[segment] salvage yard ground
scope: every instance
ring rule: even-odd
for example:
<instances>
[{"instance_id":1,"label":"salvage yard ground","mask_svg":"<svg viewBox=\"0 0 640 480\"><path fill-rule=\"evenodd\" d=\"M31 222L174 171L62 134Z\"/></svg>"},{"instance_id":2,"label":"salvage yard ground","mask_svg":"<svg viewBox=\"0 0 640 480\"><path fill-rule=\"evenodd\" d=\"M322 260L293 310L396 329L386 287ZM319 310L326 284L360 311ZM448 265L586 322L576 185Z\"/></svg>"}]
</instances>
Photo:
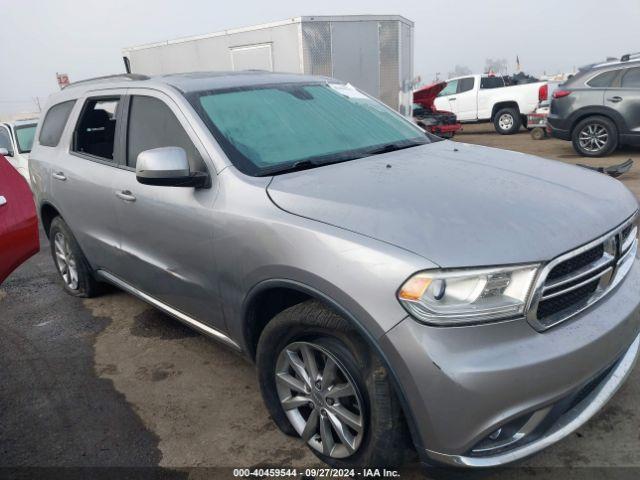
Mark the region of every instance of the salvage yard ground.
<instances>
[{"instance_id":1,"label":"salvage yard ground","mask_svg":"<svg viewBox=\"0 0 640 480\"><path fill-rule=\"evenodd\" d=\"M99 298L84 300L65 295L58 283L45 238L41 252L11 276L0 290L0 467L21 466L160 466L178 469L188 467L321 466L301 442L279 433L269 418L261 400L254 368L247 361L219 344L205 338L127 294L111 289ZM567 470L552 467L640 467L640 368L636 368L628 382L596 418L559 444L515 467L483 474L482 478L521 478L541 474L567 479ZM621 180L640 198L640 150L627 149L605 159L585 160L574 153L570 143L551 139L535 141L525 132L512 136L500 136L488 125L467 126L455 140L529 153L571 163L581 162L601 166L633 158L639 163ZM175 472L176 477L207 478L201 470ZM405 479L419 476L416 472L407 469ZM426 474L440 478L449 474L435 471ZM582 470L578 478L591 478L587 473L595 470ZM592 478L606 478L603 471Z\"/></svg>"}]
</instances>

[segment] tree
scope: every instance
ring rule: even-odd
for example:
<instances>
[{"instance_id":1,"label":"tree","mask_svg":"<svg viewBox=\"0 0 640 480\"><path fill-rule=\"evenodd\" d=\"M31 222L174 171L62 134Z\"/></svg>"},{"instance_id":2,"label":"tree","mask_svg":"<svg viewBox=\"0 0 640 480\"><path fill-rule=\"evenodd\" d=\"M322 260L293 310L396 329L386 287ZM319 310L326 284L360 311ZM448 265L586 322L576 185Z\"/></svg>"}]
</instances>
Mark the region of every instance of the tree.
<instances>
[{"instance_id":1,"label":"tree","mask_svg":"<svg viewBox=\"0 0 640 480\"><path fill-rule=\"evenodd\" d=\"M485 61L485 66L484 73L492 72L498 74L507 74L508 63L506 59L499 59L487 58Z\"/></svg>"},{"instance_id":2,"label":"tree","mask_svg":"<svg viewBox=\"0 0 640 480\"><path fill-rule=\"evenodd\" d=\"M473 72L466 66L462 65L458 65L456 64L453 70L448 73L448 78L458 77L460 76L471 75Z\"/></svg>"}]
</instances>

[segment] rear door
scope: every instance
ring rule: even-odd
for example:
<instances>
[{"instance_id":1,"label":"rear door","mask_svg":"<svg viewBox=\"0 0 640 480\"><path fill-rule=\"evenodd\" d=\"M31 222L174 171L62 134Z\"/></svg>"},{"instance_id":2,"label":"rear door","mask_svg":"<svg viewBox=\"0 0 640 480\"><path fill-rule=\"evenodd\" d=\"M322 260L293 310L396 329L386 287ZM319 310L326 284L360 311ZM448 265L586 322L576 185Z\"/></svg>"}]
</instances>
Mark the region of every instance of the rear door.
<instances>
[{"instance_id":1,"label":"rear door","mask_svg":"<svg viewBox=\"0 0 640 480\"><path fill-rule=\"evenodd\" d=\"M477 119L477 92L475 88L475 77L466 77L458 80L457 91L455 97L455 105L456 109L454 112L460 121L472 121Z\"/></svg>"},{"instance_id":2,"label":"rear door","mask_svg":"<svg viewBox=\"0 0 640 480\"><path fill-rule=\"evenodd\" d=\"M215 171L205 163L206 151L177 105L166 95L156 91L131 89L127 101L128 111L123 129L127 136L123 146L124 169L117 170L112 195L117 201L117 212L121 233L121 258L112 273L143 292L197 320L220 330L224 328L219 301L214 257L212 209L218 185L214 177L212 188L170 187L143 185L137 181L135 170L138 155L143 151L163 147L181 147L186 151L192 171L207 171L211 174Z\"/></svg>"},{"instance_id":3,"label":"rear door","mask_svg":"<svg viewBox=\"0 0 640 480\"><path fill-rule=\"evenodd\" d=\"M119 238L116 211L117 202L113 194L113 174L118 168L120 160L114 146L118 133L119 118L121 103L124 91L114 91L108 93L102 92L96 95L89 95L78 100L70 119L70 133L62 139L63 145L51 169L51 190L55 205L68 225L93 268L102 268L110 266L118 260Z\"/></svg>"},{"instance_id":4,"label":"rear door","mask_svg":"<svg viewBox=\"0 0 640 480\"><path fill-rule=\"evenodd\" d=\"M36 210L30 188L24 179L8 162L4 157L0 155L0 284L16 268L39 250L39 243Z\"/></svg>"},{"instance_id":5,"label":"rear door","mask_svg":"<svg viewBox=\"0 0 640 480\"><path fill-rule=\"evenodd\" d=\"M616 110L621 115L625 122L627 128L627 132L620 132L623 134L631 135L640 137L640 66L623 70L614 84L615 86L609 88L605 91L604 100L605 105Z\"/></svg>"}]
</instances>

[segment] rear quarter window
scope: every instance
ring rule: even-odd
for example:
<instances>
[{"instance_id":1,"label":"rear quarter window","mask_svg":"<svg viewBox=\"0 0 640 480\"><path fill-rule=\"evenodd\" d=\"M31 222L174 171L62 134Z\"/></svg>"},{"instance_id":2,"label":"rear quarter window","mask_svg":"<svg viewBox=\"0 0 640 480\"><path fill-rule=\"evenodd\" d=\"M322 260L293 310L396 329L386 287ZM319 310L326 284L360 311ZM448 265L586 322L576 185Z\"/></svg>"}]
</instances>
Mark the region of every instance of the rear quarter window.
<instances>
[{"instance_id":1,"label":"rear quarter window","mask_svg":"<svg viewBox=\"0 0 640 480\"><path fill-rule=\"evenodd\" d=\"M44 119L39 136L39 143L44 146L53 147L57 147L72 109L75 104L75 100L71 100L54 105L48 111Z\"/></svg>"},{"instance_id":2,"label":"rear quarter window","mask_svg":"<svg viewBox=\"0 0 640 480\"><path fill-rule=\"evenodd\" d=\"M588 81L587 85L594 88L604 88L611 87L614 81L618 74L619 70L611 70L613 71L604 72L596 76Z\"/></svg>"}]
</instances>

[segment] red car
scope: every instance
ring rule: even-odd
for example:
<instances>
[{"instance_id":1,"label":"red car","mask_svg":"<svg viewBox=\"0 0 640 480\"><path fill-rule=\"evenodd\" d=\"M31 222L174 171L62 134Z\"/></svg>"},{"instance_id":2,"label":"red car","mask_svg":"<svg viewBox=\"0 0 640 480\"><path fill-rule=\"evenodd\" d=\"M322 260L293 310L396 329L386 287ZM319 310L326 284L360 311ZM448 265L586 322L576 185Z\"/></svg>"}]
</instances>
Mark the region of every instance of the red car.
<instances>
[{"instance_id":1,"label":"red car","mask_svg":"<svg viewBox=\"0 0 640 480\"><path fill-rule=\"evenodd\" d=\"M437 110L434 105L434 100L440 92L446 86L446 82L437 82L414 91L413 96L414 109L413 110L413 116L415 121L420 127L429 132L444 138L449 138L453 137L455 133L461 129L461 124L458 123L456 115L451 112Z\"/></svg>"},{"instance_id":2,"label":"red car","mask_svg":"<svg viewBox=\"0 0 640 480\"><path fill-rule=\"evenodd\" d=\"M11 165L4 157L0 155L0 284L21 264L39 251L39 238L36 208L30 188L24 178Z\"/></svg>"}]
</instances>

